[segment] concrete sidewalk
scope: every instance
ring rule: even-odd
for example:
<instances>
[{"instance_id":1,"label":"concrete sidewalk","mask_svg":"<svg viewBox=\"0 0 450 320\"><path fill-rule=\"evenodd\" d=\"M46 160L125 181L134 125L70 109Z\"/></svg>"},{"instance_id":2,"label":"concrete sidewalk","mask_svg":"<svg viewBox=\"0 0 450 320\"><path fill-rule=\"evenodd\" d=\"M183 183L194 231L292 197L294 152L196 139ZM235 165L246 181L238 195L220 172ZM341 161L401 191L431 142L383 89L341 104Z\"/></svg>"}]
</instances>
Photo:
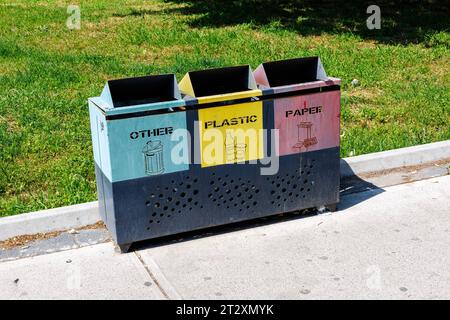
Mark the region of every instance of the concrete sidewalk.
<instances>
[{"instance_id":1,"label":"concrete sidewalk","mask_svg":"<svg viewBox=\"0 0 450 320\"><path fill-rule=\"evenodd\" d=\"M140 247L134 252L126 254L115 253L112 242L0 263L0 299L100 298L183 299L363 299L377 298L394 299L450 299L450 175L421 181L346 195L342 197L339 212L294 219L206 236L150 247Z\"/></svg>"}]
</instances>

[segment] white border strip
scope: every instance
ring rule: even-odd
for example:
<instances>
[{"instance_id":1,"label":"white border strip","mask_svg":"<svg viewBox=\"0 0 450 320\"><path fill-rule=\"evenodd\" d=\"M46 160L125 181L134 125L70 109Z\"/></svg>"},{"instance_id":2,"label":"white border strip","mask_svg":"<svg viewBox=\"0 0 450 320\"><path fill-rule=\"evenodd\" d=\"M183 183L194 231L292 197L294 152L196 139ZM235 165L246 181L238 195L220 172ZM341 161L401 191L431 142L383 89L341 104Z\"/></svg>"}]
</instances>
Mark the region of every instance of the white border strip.
<instances>
[{"instance_id":1,"label":"white border strip","mask_svg":"<svg viewBox=\"0 0 450 320\"><path fill-rule=\"evenodd\" d=\"M0 240L4 240L10 238L21 235L51 232L81 227L95 223L101 219L98 210L98 203L96 201L74 205L28 213L8 217L0 218ZM450 140L433 143L411 147L369 154L341 159L341 178L372 172L380 171L408 166L412 166L450 158Z\"/></svg>"}]
</instances>

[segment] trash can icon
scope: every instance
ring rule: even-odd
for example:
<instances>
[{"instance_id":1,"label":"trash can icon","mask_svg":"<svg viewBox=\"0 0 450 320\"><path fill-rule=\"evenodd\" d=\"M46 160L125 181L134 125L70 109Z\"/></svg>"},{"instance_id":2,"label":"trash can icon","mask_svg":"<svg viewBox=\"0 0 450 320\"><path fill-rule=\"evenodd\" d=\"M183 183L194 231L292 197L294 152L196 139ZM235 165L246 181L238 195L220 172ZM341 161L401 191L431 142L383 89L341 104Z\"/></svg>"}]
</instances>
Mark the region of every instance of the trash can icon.
<instances>
[{"instance_id":1,"label":"trash can icon","mask_svg":"<svg viewBox=\"0 0 450 320\"><path fill-rule=\"evenodd\" d=\"M225 143L226 160L230 162L238 162L245 161L246 151L247 145L244 143L238 143L236 137L230 134L228 134L226 138Z\"/></svg>"},{"instance_id":2,"label":"trash can icon","mask_svg":"<svg viewBox=\"0 0 450 320\"><path fill-rule=\"evenodd\" d=\"M313 124L310 122L302 122L298 124L297 123L298 131L298 142L292 147L300 149L303 147L308 151L308 147L312 146L318 143L316 136L312 137L312 128ZM303 140L301 140L301 129L306 129L306 138Z\"/></svg>"},{"instance_id":3,"label":"trash can icon","mask_svg":"<svg viewBox=\"0 0 450 320\"><path fill-rule=\"evenodd\" d=\"M144 156L145 172L148 175L153 175L162 174L164 171L163 150L163 146L160 140L151 140L147 142L142 151Z\"/></svg>"}]
</instances>

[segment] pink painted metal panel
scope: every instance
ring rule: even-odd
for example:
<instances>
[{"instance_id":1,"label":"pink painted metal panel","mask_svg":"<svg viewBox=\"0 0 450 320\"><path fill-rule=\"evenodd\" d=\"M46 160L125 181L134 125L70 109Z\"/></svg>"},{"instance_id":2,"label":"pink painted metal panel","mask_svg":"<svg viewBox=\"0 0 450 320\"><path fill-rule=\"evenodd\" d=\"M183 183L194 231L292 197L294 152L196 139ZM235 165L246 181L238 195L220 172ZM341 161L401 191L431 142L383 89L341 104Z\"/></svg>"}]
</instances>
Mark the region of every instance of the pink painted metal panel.
<instances>
[{"instance_id":1,"label":"pink painted metal panel","mask_svg":"<svg viewBox=\"0 0 450 320\"><path fill-rule=\"evenodd\" d=\"M340 79L332 78L330 78L330 79L326 81L322 81L322 80L304 83L298 84L288 85L284 86L272 87L273 93L284 93L303 90L316 88L334 85L340 85Z\"/></svg>"},{"instance_id":2,"label":"pink painted metal panel","mask_svg":"<svg viewBox=\"0 0 450 320\"><path fill-rule=\"evenodd\" d=\"M253 72L256 83L261 86L266 87L270 87L265 71L263 65L259 65L255 71Z\"/></svg>"},{"instance_id":3,"label":"pink painted metal panel","mask_svg":"<svg viewBox=\"0 0 450 320\"><path fill-rule=\"evenodd\" d=\"M275 129L279 129L279 155L284 155L317 150L339 146L340 142L339 129L340 131L340 90L324 92L305 95L274 99Z\"/></svg>"}]
</instances>

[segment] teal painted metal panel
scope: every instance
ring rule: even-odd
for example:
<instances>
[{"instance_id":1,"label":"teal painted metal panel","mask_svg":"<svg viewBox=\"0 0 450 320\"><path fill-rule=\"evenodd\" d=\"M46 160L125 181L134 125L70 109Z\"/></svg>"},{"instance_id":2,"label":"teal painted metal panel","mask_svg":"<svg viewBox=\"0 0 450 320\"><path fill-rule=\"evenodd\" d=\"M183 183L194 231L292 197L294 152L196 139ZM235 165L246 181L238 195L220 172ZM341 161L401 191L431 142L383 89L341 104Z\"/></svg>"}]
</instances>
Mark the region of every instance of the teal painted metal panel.
<instances>
[{"instance_id":1,"label":"teal painted metal panel","mask_svg":"<svg viewBox=\"0 0 450 320\"><path fill-rule=\"evenodd\" d=\"M127 113L138 112L153 111L173 108L186 106L186 102L183 100L178 100L174 101L170 101L157 103L138 105L139 106L132 106L119 108L115 108L106 110L106 115L110 116L114 115L129 114Z\"/></svg>"},{"instance_id":2,"label":"teal painted metal panel","mask_svg":"<svg viewBox=\"0 0 450 320\"><path fill-rule=\"evenodd\" d=\"M89 100L88 103L89 109L90 123L91 135L93 150L94 160L96 164L100 167L101 166L100 155L100 150L98 131L98 116L100 112L99 112L98 108L94 105L92 101Z\"/></svg>"},{"instance_id":3,"label":"teal painted metal panel","mask_svg":"<svg viewBox=\"0 0 450 320\"><path fill-rule=\"evenodd\" d=\"M110 154L109 147L107 122L105 116L101 110L94 104L92 100L89 100L90 125L91 127L92 141L94 157L94 160L101 169L106 176L111 180L112 174L111 176Z\"/></svg>"},{"instance_id":4,"label":"teal painted metal panel","mask_svg":"<svg viewBox=\"0 0 450 320\"><path fill-rule=\"evenodd\" d=\"M108 121L108 138L110 143L112 175L111 180L113 182L181 171L189 169L189 156L187 152L188 148L188 136L186 124L186 112L174 112L163 114L114 120ZM177 150L186 150L185 155L181 152L179 157L176 156L172 157L171 152L177 145ZM177 139L172 138L175 131Z\"/></svg>"},{"instance_id":5,"label":"teal painted metal panel","mask_svg":"<svg viewBox=\"0 0 450 320\"><path fill-rule=\"evenodd\" d=\"M175 75L171 74L159 75L113 80L107 82L100 97L89 98L89 105L94 159L99 169L110 182L115 182L180 171L189 169L188 158L188 134L186 130L186 115L182 108L186 105L179 92ZM184 158L170 156L174 146L178 146L185 151ZM178 129L183 129L181 133L177 134L178 141L171 141L172 134Z\"/></svg>"}]
</instances>

